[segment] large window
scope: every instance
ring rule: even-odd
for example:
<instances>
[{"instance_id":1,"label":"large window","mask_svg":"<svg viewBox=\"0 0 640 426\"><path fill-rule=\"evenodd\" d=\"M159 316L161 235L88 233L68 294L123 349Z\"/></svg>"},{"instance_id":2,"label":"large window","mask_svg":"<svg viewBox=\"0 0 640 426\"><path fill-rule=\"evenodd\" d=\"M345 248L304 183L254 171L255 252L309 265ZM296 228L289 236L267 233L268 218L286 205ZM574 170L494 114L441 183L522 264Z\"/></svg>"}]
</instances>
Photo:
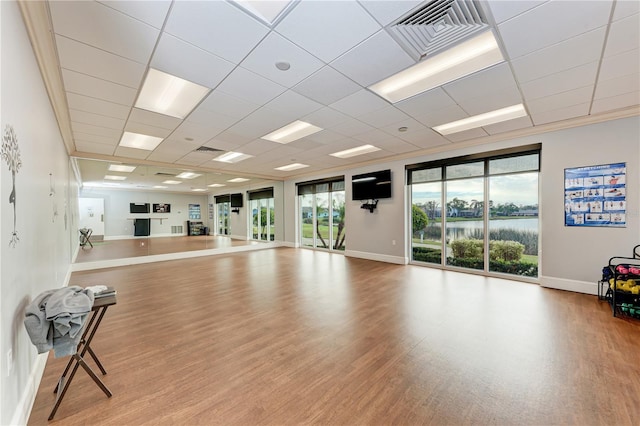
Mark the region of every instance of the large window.
<instances>
[{"instance_id":1,"label":"large window","mask_svg":"<svg viewBox=\"0 0 640 426\"><path fill-rule=\"evenodd\" d=\"M539 235L538 206L539 144L522 148L490 153L484 156L471 156L407 166L411 195L412 211L412 261L444 266L531 277L538 277L538 239Z\"/></svg>"},{"instance_id":2,"label":"large window","mask_svg":"<svg viewBox=\"0 0 640 426\"><path fill-rule=\"evenodd\" d=\"M274 241L275 229L275 220L273 188L261 189L263 190L251 191L248 193L249 207L251 213L250 220L249 229L251 229L251 239L259 241Z\"/></svg>"},{"instance_id":3,"label":"large window","mask_svg":"<svg viewBox=\"0 0 640 426\"><path fill-rule=\"evenodd\" d=\"M300 243L302 247L307 247L341 251L345 249L345 202L344 177L298 184L298 201L299 210L298 214L300 226Z\"/></svg>"},{"instance_id":4,"label":"large window","mask_svg":"<svg viewBox=\"0 0 640 426\"><path fill-rule=\"evenodd\" d=\"M215 196L216 209L217 213L217 235L230 235L229 217L230 211L230 195L224 195L220 196Z\"/></svg>"}]
</instances>

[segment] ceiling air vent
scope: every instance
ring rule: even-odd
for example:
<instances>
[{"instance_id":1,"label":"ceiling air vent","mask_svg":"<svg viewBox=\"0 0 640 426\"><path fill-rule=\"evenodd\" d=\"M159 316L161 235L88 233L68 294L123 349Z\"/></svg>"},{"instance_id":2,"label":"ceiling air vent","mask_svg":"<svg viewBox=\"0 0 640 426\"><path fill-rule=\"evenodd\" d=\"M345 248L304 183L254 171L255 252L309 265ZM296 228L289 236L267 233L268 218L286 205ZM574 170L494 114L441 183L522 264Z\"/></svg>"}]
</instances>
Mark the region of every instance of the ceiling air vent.
<instances>
[{"instance_id":1,"label":"ceiling air vent","mask_svg":"<svg viewBox=\"0 0 640 426\"><path fill-rule=\"evenodd\" d=\"M156 176L166 176L175 177L175 174L160 172L155 173Z\"/></svg>"},{"instance_id":2,"label":"ceiling air vent","mask_svg":"<svg viewBox=\"0 0 640 426\"><path fill-rule=\"evenodd\" d=\"M394 22L388 28L389 32L404 49L413 57L418 60L454 45L476 34L486 30L490 27L480 6L476 1L454 0L434 0Z\"/></svg>"},{"instance_id":3,"label":"ceiling air vent","mask_svg":"<svg viewBox=\"0 0 640 426\"><path fill-rule=\"evenodd\" d=\"M222 152L223 150L206 146L201 146L194 151L197 152Z\"/></svg>"}]
</instances>

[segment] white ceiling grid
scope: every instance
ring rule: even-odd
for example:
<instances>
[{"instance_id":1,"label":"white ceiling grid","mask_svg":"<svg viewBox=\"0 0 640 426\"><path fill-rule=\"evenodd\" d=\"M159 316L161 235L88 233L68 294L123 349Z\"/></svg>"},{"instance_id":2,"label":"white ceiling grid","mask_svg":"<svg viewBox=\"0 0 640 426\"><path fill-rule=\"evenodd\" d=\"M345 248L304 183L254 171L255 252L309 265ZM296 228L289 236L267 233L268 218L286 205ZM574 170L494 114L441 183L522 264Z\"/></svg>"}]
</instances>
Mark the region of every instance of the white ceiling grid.
<instances>
[{"instance_id":1,"label":"white ceiling grid","mask_svg":"<svg viewBox=\"0 0 640 426\"><path fill-rule=\"evenodd\" d=\"M395 1L351 0L336 1L296 0L281 19L270 27L230 1L52 1L48 3L70 115L77 156L115 156L210 170L280 179L391 157L446 146L455 147L457 142L640 105L640 2L619 0L484 1L480 4L501 45L505 62L392 105L366 87L413 65L416 61L391 37L388 27L426 2L414 0ZM184 121L133 107L149 66L210 88L211 92ZM523 102L530 116L442 137L430 127ZM259 138L297 119L320 127L324 130L288 144L276 144ZM153 152L117 146L124 130L166 138ZM221 153L193 152L202 145L226 151L241 152L255 157L233 164L211 161ZM349 159L336 159L329 154L369 143L382 150ZM295 162L308 163L309 167L285 173L272 168ZM292 65L288 72L277 69L274 64L283 61Z\"/></svg>"}]
</instances>

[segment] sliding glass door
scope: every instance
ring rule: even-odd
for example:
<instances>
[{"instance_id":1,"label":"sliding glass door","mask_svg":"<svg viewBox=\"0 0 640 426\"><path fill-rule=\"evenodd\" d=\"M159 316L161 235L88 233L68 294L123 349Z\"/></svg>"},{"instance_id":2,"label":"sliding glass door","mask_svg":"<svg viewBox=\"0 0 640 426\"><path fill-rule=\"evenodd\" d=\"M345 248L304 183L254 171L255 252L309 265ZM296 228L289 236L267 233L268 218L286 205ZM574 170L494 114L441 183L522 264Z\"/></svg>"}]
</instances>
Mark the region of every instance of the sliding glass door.
<instances>
[{"instance_id":1,"label":"sliding glass door","mask_svg":"<svg viewBox=\"0 0 640 426\"><path fill-rule=\"evenodd\" d=\"M309 182L298 184L298 207L300 245L304 247L332 250L345 250L345 201L344 178L340 177L335 180L326 180L315 182Z\"/></svg>"},{"instance_id":2,"label":"sliding glass door","mask_svg":"<svg viewBox=\"0 0 640 426\"><path fill-rule=\"evenodd\" d=\"M259 241L274 241L275 229L275 216L273 192L273 187L255 191L249 191L248 196L251 215L249 219L249 229L251 229L251 239Z\"/></svg>"}]
</instances>

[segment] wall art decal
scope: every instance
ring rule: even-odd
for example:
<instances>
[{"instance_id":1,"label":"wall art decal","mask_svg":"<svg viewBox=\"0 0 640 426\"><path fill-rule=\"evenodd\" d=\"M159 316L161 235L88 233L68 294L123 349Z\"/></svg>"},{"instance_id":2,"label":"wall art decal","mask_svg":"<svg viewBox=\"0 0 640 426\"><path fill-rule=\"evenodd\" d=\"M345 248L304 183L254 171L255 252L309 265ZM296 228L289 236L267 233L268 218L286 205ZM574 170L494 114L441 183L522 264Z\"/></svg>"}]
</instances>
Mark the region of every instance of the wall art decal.
<instances>
[{"instance_id":1,"label":"wall art decal","mask_svg":"<svg viewBox=\"0 0 640 426\"><path fill-rule=\"evenodd\" d=\"M53 174L49 172L50 187L50 191L49 196L52 197L52 223L55 223L55 221L58 215L58 207L56 198L56 194L54 181Z\"/></svg>"},{"instance_id":2,"label":"wall art decal","mask_svg":"<svg viewBox=\"0 0 640 426\"><path fill-rule=\"evenodd\" d=\"M19 241L16 224L16 187L15 183L16 179L16 175L22 165L17 136L12 126L10 125L6 125L3 135L2 140L1 155L3 159L7 164L12 175L12 190L9 197L9 203L13 204L14 220L14 227L9 244L11 247L15 247Z\"/></svg>"}]
</instances>

